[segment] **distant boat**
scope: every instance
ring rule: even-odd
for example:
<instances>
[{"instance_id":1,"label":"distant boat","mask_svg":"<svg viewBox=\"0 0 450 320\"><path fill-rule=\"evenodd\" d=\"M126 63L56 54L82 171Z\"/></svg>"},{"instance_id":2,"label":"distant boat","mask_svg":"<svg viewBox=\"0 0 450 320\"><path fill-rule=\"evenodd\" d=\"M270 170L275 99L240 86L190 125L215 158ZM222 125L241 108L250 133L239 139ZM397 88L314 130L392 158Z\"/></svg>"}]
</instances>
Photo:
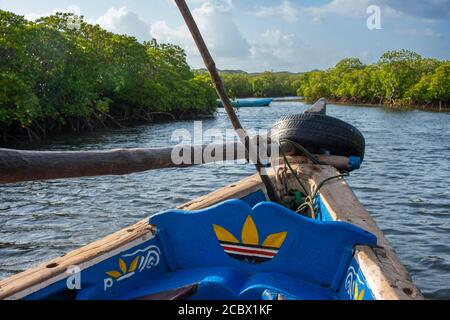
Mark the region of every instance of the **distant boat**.
<instances>
[{"instance_id":1,"label":"distant boat","mask_svg":"<svg viewBox=\"0 0 450 320\"><path fill-rule=\"evenodd\" d=\"M264 107L268 106L272 103L273 99L269 98L253 98L251 99L237 99L232 101L232 106L236 108L251 107ZM218 101L218 107L220 108L224 108L222 103L219 99Z\"/></svg>"}]
</instances>

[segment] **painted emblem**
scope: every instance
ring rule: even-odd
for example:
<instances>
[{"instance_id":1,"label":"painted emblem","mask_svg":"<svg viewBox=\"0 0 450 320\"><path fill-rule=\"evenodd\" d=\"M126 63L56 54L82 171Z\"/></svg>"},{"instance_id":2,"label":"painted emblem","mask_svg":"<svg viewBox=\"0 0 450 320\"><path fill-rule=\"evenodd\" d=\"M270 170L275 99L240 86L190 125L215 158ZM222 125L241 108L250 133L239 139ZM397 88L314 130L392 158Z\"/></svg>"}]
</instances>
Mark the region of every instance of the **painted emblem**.
<instances>
[{"instance_id":1,"label":"painted emblem","mask_svg":"<svg viewBox=\"0 0 450 320\"><path fill-rule=\"evenodd\" d=\"M265 262L274 258L284 242L288 232L282 232L269 235L260 245L258 230L251 216L249 215L244 223L241 235L241 242L230 232L223 227L218 225L213 224L214 231L218 239L220 244L226 253L231 257L252 264Z\"/></svg>"},{"instance_id":2,"label":"painted emblem","mask_svg":"<svg viewBox=\"0 0 450 320\"><path fill-rule=\"evenodd\" d=\"M132 277L136 274L144 271L149 270L159 265L161 252L157 246L152 245L144 249L138 250L132 253L121 256L118 261L118 270L114 270L106 272L109 277L104 280L104 289L105 291L113 286L115 282L119 282L128 279ZM130 261L128 265L126 261Z\"/></svg>"},{"instance_id":3,"label":"painted emblem","mask_svg":"<svg viewBox=\"0 0 450 320\"><path fill-rule=\"evenodd\" d=\"M350 299L357 300L363 300L365 295L365 288L363 288L367 285L362 281L353 266L352 265L349 269L345 282L345 288L347 292Z\"/></svg>"}]
</instances>

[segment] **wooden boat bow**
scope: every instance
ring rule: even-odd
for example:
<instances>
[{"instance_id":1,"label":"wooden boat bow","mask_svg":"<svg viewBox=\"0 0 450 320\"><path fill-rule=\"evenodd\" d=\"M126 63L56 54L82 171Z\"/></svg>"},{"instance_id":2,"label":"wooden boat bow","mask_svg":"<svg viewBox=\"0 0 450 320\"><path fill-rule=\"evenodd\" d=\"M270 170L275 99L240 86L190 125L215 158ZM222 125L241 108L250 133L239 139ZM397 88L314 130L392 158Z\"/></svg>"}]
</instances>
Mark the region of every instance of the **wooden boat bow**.
<instances>
[{"instance_id":1,"label":"wooden boat bow","mask_svg":"<svg viewBox=\"0 0 450 320\"><path fill-rule=\"evenodd\" d=\"M377 247L360 246L355 248L355 255L377 300L400 300L423 299L421 292L413 283L408 273L397 257L394 250L367 211L358 200L344 179L330 181L321 188L320 197L334 219L352 223L376 235L378 240ZM0 299L20 299L41 288L67 277L66 271L70 266L77 265L84 268L106 259L118 253L145 241L154 236L155 230L146 219L133 225L77 250L4 280L0 281ZM229 199L237 199L245 197L258 191L266 192L264 186L258 176L254 175L239 182L217 190L211 193L180 206L179 209L188 210L197 210L205 208ZM302 173L302 177L312 190L326 178L335 176L339 173L334 167L320 165L304 164L304 159L300 159L295 165ZM291 177L289 183L296 184ZM269 177L274 181L274 176Z\"/></svg>"}]
</instances>

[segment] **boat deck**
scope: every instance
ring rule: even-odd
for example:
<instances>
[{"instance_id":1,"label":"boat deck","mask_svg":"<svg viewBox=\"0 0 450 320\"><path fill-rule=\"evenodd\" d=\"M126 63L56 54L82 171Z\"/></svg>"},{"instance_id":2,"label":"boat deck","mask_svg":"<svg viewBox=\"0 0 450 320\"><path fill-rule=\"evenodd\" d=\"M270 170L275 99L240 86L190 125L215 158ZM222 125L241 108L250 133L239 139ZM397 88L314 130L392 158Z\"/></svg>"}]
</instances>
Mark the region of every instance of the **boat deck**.
<instances>
[{"instance_id":1,"label":"boat deck","mask_svg":"<svg viewBox=\"0 0 450 320\"><path fill-rule=\"evenodd\" d=\"M141 300L147 298L160 296L161 293L178 292L177 288L188 288L195 287L190 296L185 298L204 300L271 300L280 297L284 299L305 300L339 300L338 295L330 289L312 284L282 273L263 273L250 276L235 268L224 267L220 268L210 268L182 270L164 275L157 279L152 280L152 283L147 286L143 286L123 295L118 299L131 300Z\"/></svg>"},{"instance_id":2,"label":"boat deck","mask_svg":"<svg viewBox=\"0 0 450 320\"><path fill-rule=\"evenodd\" d=\"M349 222L374 234L377 238L377 247L359 246L355 248L354 256L365 275L375 299L379 300L418 299L423 299L422 294L412 282L408 273L397 257L393 249L366 209L362 206L347 184L344 179L330 181L321 189L320 196L322 204L333 220ZM77 250L4 280L0 281L0 299L18 299L26 297L49 285L67 277L67 271L70 266L77 265L83 270L132 248L145 243L155 236L155 229L146 219L136 224ZM255 175L182 205L179 209L186 210L199 210L230 199L241 199L247 197L256 192L266 192L260 178ZM319 184L324 179L338 175L337 170L330 166L321 166L304 164L299 159L296 164L301 172L302 178L312 187ZM207 283L214 274L202 268L193 268L191 281L176 280L176 274L169 275L174 277L174 285L172 289L183 289L178 286L189 285L199 289L198 284ZM166 289L160 281L156 279L151 287L143 287L134 296L150 294ZM241 280L231 292L235 295L244 293L249 286L251 279L235 275ZM326 290L313 290L309 283L298 285L306 291L311 290L324 297L331 293ZM309 299L306 295L297 289L293 294L302 299ZM221 275L228 274L232 275L233 271L227 268L220 271ZM286 296L292 292L285 292Z\"/></svg>"}]
</instances>

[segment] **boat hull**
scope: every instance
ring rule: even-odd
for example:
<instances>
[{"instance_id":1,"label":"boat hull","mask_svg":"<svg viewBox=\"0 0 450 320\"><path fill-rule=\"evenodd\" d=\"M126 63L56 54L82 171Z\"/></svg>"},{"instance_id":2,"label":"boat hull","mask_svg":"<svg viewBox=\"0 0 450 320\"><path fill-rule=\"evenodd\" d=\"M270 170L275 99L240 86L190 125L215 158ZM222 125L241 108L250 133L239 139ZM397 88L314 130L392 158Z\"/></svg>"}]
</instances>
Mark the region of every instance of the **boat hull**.
<instances>
[{"instance_id":1,"label":"boat hull","mask_svg":"<svg viewBox=\"0 0 450 320\"><path fill-rule=\"evenodd\" d=\"M273 101L273 99L269 98L265 98L263 99L239 99L231 101L233 107L237 108L258 107L266 107L270 105ZM218 104L218 108L223 108L223 104L219 99Z\"/></svg>"},{"instance_id":2,"label":"boat hull","mask_svg":"<svg viewBox=\"0 0 450 320\"><path fill-rule=\"evenodd\" d=\"M85 247L0 282L0 299L78 299L82 300L115 299L167 299L170 295L169 287L178 292L187 288L192 291L188 299L223 299L230 298L255 299L257 293L261 299L271 299L275 298L296 299L302 293L294 290L281 290L283 285L279 284L281 291L252 291L250 279L245 279L234 263L238 265L242 262L232 260L233 265L209 266L202 271L200 267L194 266L195 272L179 273L172 280L172 287L164 280L177 266L180 262L172 258L164 244L168 236L161 233L147 219ZM333 221L345 221L372 233L377 239L377 246L369 245L356 246L345 267L340 270L340 280L332 285L332 290L319 290L317 284L323 280L279 275L278 280L283 279L285 283L295 282L297 287L313 294L300 297L306 299L343 299L372 300L424 299L420 292L411 281L407 272L398 260L393 250L373 220L344 181L340 180L328 183L322 189L317 203L320 208L320 215L316 218L322 223ZM219 190L177 208L184 211L196 211L212 207L232 199L239 199L250 208L266 200L266 196L263 185L257 176L252 176L236 184ZM313 186L338 173L333 167L305 165L299 164L304 174L309 177L307 181ZM237 284L248 283L247 290L227 289L212 292L207 290L212 284L206 285L202 279L210 278L211 274L201 273L214 268L214 273L218 278L227 279L221 288L238 288ZM216 239L216 248L223 259L232 259L221 245L220 239ZM283 230L264 230L264 237L271 233ZM224 221L220 221L221 227L230 228ZM274 257L274 261L264 262L268 265L276 262ZM232 231L238 238L240 232ZM204 251L204 256L211 254ZM186 230L186 235L192 231Z\"/></svg>"}]
</instances>

